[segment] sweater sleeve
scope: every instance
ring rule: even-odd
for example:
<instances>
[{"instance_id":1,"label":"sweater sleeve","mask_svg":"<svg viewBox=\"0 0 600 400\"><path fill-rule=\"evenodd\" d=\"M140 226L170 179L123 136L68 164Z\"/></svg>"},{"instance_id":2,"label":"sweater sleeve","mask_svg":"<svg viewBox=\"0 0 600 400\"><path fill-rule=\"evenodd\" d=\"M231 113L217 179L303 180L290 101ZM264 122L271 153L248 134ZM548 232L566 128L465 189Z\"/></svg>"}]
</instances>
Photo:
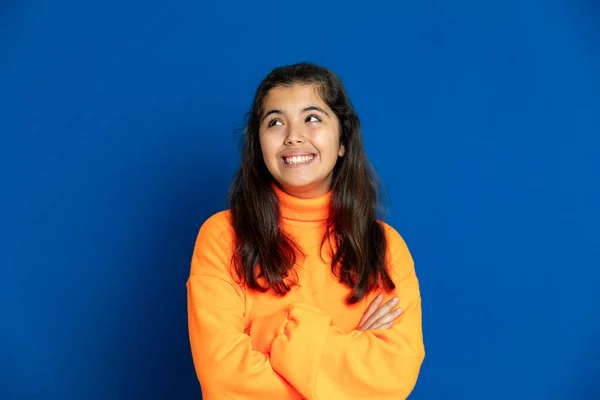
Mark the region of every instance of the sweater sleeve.
<instances>
[{"instance_id":1,"label":"sweater sleeve","mask_svg":"<svg viewBox=\"0 0 600 400\"><path fill-rule=\"evenodd\" d=\"M399 400L407 398L415 386L425 354L422 333L422 321L420 292L412 258L402 238L391 227L387 226L392 257L391 270L396 289L389 297L396 296L400 299L399 306L404 310L392 328L385 330L345 332L333 325L331 317L311 306L299 302L290 306L287 315L287 323L271 345L271 361L274 369L287 379L303 396L310 400L339 399L361 399L370 398Z\"/></svg>"},{"instance_id":2,"label":"sweater sleeve","mask_svg":"<svg viewBox=\"0 0 600 400\"><path fill-rule=\"evenodd\" d=\"M204 399L247 399L251 398L270 399L299 399L303 397L284 378L274 371L267 355L252 349L250 336L244 333L244 320L245 304L242 289L232 280L229 270L231 254L231 237L223 227L228 226L226 218L222 215L216 214L204 223L198 235L191 264L191 272L186 285L187 291L189 336L193 361Z\"/></svg>"}]
</instances>

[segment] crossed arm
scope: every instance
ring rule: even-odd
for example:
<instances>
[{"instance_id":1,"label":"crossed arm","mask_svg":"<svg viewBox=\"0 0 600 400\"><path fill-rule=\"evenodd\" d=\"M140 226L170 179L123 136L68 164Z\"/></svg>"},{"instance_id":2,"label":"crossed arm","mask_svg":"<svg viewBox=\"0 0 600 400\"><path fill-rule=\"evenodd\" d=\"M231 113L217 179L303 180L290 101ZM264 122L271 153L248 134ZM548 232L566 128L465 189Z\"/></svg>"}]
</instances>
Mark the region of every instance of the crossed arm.
<instances>
[{"instance_id":1,"label":"crossed arm","mask_svg":"<svg viewBox=\"0 0 600 400\"><path fill-rule=\"evenodd\" d=\"M396 286L393 296L399 298L398 307L404 310L392 325L387 319L394 304L381 307L372 304L371 310L380 310L379 314L369 315L369 308L356 330L346 333L332 323L332 318L313 306L297 302L271 317L254 321L248 333L244 331L245 302L241 289L232 282L228 274L229 261L220 247L222 242L201 229L192 261L192 270L187 284L189 333L194 363L205 399L246 399L250 398L271 399L401 399L407 397L415 385L424 355L421 327L421 302L419 288L410 256L405 249L392 258ZM403 242L395 244L402 250Z\"/></svg>"}]
</instances>

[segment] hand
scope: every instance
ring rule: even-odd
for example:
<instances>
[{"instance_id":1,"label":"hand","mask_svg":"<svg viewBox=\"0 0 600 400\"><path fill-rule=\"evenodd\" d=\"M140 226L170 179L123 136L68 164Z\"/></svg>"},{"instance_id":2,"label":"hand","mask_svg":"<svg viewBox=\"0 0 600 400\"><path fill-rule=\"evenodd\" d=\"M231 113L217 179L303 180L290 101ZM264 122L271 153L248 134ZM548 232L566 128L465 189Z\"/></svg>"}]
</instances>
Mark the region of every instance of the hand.
<instances>
[{"instance_id":1,"label":"hand","mask_svg":"<svg viewBox=\"0 0 600 400\"><path fill-rule=\"evenodd\" d=\"M404 311L400 308L395 310L392 309L398 304L398 297L393 298L380 307L383 297L380 293L372 302L366 310L356 329L357 330L383 330L391 328L394 324L394 320Z\"/></svg>"},{"instance_id":2,"label":"hand","mask_svg":"<svg viewBox=\"0 0 600 400\"><path fill-rule=\"evenodd\" d=\"M277 336L282 333L288 320L288 310L285 308L272 314L256 318L252 323L250 327L246 329L245 333L251 337L252 349L269 355L272 343Z\"/></svg>"}]
</instances>

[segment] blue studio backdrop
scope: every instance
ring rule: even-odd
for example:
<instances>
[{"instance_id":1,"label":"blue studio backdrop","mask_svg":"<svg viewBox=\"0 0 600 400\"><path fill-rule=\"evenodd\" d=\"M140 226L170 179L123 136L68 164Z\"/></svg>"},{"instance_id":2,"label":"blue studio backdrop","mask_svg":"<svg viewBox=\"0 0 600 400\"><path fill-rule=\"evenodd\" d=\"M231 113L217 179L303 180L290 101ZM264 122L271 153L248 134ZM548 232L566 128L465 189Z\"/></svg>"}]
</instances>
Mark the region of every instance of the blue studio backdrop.
<instances>
[{"instance_id":1,"label":"blue studio backdrop","mask_svg":"<svg viewBox=\"0 0 600 400\"><path fill-rule=\"evenodd\" d=\"M306 60L332 68L341 76L360 115L367 152L387 188L391 201L388 221L402 234L413 254L422 287L426 357L412 399L582 399L600 399L600 282L599 263L600 6L594 1L454 1L322 2L68 1L5 1L0 4L0 150L2 234L0 258L0 399L201 399L188 343L185 287L194 240L205 218L226 207L225 194L239 164L238 135L258 83L273 67Z\"/></svg>"}]
</instances>

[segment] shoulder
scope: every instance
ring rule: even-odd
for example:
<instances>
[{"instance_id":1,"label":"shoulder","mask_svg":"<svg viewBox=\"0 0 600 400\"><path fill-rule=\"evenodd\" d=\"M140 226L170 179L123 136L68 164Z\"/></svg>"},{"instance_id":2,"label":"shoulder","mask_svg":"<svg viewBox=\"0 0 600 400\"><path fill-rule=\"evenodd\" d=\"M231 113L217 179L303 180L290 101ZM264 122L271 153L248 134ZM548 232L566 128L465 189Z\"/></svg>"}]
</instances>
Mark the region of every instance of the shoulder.
<instances>
[{"instance_id":1,"label":"shoulder","mask_svg":"<svg viewBox=\"0 0 600 400\"><path fill-rule=\"evenodd\" d=\"M408 285L413 286L418 284L416 277L413 258L405 240L399 232L393 227L387 223L379 221L384 229L387 242L387 255L389 268L392 278L397 285L405 286Z\"/></svg>"},{"instance_id":2,"label":"shoulder","mask_svg":"<svg viewBox=\"0 0 600 400\"><path fill-rule=\"evenodd\" d=\"M192 263L192 274L199 274L220 275L228 270L233 251L233 241L234 235L231 223L229 210L225 210L214 214L204 221L200 228L195 241Z\"/></svg>"},{"instance_id":3,"label":"shoulder","mask_svg":"<svg viewBox=\"0 0 600 400\"><path fill-rule=\"evenodd\" d=\"M231 239L233 232L233 228L231 222L231 214L230 210L223 210L214 214L204 221L199 230L198 236L198 240L218 240Z\"/></svg>"},{"instance_id":4,"label":"shoulder","mask_svg":"<svg viewBox=\"0 0 600 400\"><path fill-rule=\"evenodd\" d=\"M382 221L378 221L382 226L384 230L386 239L388 243L388 254L391 258L393 262L394 259L410 257L412 259L410 252L406 243L404 239L400 233L393 227L387 223Z\"/></svg>"}]
</instances>

